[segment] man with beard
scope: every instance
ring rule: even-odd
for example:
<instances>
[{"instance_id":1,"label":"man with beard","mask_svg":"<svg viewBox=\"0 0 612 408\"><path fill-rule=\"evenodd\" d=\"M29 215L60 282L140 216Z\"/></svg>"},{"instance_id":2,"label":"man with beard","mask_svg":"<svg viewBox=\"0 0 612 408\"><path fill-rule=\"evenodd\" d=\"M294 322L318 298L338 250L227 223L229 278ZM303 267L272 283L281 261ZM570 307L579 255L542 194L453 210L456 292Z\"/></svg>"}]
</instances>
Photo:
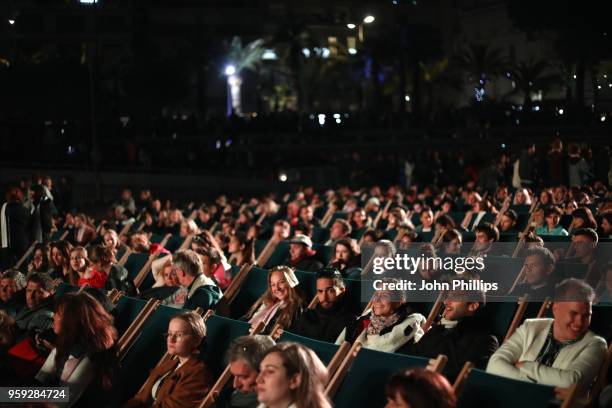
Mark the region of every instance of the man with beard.
<instances>
[{"instance_id":1,"label":"man with beard","mask_svg":"<svg viewBox=\"0 0 612 408\"><path fill-rule=\"evenodd\" d=\"M303 336L323 341L334 342L347 324L355 319L355 315L348 307L346 291L345 285L340 272L336 269L326 268L317 273L316 287L317 291L317 305L312 309L308 309L303 313L297 326L296 332Z\"/></svg>"}]
</instances>

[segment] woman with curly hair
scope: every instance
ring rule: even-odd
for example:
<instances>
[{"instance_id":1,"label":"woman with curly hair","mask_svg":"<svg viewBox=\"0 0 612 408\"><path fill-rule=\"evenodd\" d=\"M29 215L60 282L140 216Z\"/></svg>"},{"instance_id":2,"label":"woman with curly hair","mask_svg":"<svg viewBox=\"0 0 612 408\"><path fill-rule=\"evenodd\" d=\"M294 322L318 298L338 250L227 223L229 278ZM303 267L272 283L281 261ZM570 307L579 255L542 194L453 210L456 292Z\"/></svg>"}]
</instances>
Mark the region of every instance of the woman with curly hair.
<instances>
[{"instance_id":1,"label":"woman with curly hair","mask_svg":"<svg viewBox=\"0 0 612 408\"><path fill-rule=\"evenodd\" d=\"M113 324L113 319L100 302L86 292L66 294L58 300L53 319L53 330L56 335L56 344L36 377L43 386L52 386L69 387L70 399L70 405L97 406L109 396L108 391L112 388L117 368L116 346L117 332Z\"/></svg>"}]
</instances>

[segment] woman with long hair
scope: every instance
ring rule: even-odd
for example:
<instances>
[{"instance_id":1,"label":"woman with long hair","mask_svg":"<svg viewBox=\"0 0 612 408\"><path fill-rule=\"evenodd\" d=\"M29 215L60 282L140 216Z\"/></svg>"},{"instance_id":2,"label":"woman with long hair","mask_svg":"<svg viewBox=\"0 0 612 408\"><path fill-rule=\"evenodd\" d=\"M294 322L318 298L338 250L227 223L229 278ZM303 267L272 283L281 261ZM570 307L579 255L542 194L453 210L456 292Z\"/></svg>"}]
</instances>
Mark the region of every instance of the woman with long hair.
<instances>
[{"instance_id":1,"label":"woman with long hair","mask_svg":"<svg viewBox=\"0 0 612 408\"><path fill-rule=\"evenodd\" d=\"M70 255L73 247L68 241L54 241L49 244L48 250L49 268L50 266L49 275L54 279L58 279L66 282L70 282L70 275L71 271L70 264Z\"/></svg>"},{"instance_id":2,"label":"woman with long hair","mask_svg":"<svg viewBox=\"0 0 612 408\"><path fill-rule=\"evenodd\" d=\"M246 318L254 327L263 321L264 327L263 333L269 333L276 323L281 325L288 330L298 321L303 309L303 300L297 289L299 282L292 268L285 266L280 266L270 269L268 277L268 288L264 294L257 300L247 313Z\"/></svg>"},{"instance_id":3,"label":"woman with long hair","mask_svg":"<svg viewBox=\"0 0 612 408\"><path fill-rule=\"evenodd\" d=\"M361 259L359 247L354 239L350 238L340 238L335 242L334 249L334 256L330 264L331 267L336 268L341 272L344 278L359 279L361 274Z\"/></svg>"},{"instance_id":4,"label":"woman with long hair","mask_svg":"<svg viewBox=\"0 0 612 408\"><path fill-rule=\"evenodd\" d=\"M228 252L230 253L229 262L240 267L248 263L252 263L255 261L254 254L254 245L253 240L247 239L246 233L241 231L236 231L230 238L228 246Z\"/></svg>"},{"instance_id":5,"label":"woman with long hair","mask_svg":"<svg viewBox=\"0 0 612 408\"><path fill-rule=\"evenodd\" d=\"M105 290L117 289L128 294L132 294L136 291L134 285L129 278L127 269L116 263L115 252L112 247L105 245L95 245L89 251L89 260L91 261L93 269L103 276L107 276L107 277L104 287ZM93 271L94 276L98 274Z\"/></svg>"},{"instance_id":6,"label":"woman with long hair","mask_svg":"<svg viewBox=\"0 0 612 408\"><path fill-rule=\"evenodd\" d=\"M597 229L597 223L595 219L591 210L587 207L580 207L571 212L572 220L570 228L572 230L582 228L586 228Z\"/></svg>"},{"instance_id":7,"label":"woman with long hair","mask_svg":"<svg viewBox=\"0 0 612 408\"><path fill-rule=\"evenodd\" d=\"M109 396L108 391L112 388L117 368L116 346L117 332L113 324L113 319L100 302L86 292L66 294L59 299L55 308L53 330L56 335L55 348L52 350L36 378L43 386L58 386L69 387L70 405L97 406Z\"/></svg>"},{"instance_id":8,"label":"woman with long hair","mask_svg":"<svg viewBox=\"0 0 612 408\"><path fill-rule=\"evenodd\" d=\"M205 397L213 383L211 375L201 358L200 348L206 336L206 327L203 318L196 311L187 311L173 317L170 321L166 335L167 349L168 354L177 358L165 360L152 370L140 391L124 405L125 408L144 407L184 407L197 406L201 400Z\"/></svg>"},{"instance_id":9,"label":"woman with long hair","mask_svg":"<svg viewBox=\"0 0 612 408\"><path fill-rule=\"evenodd\" d=\"M384 408L456 408L456 396L451 386L446 378L441 374L423 369L418 368L396 373L391 376L386 385L386 389L387 403Z\"/></svg>"},{"instance_id":10,"label":"woman with long hair","mask_svg":"<svg viewBox=\"0 0 612 408\"><path fill-rule=\"evenodd\" d=\"M265 354L260 364L260 371L256 381L257 397L260 403L259 408L331 408L331 404L325 392L325 385L327 381L328 373L326 367L312 350L298 343L283 342L269 349Z\"/></svg>"},{"instance_id":11,"label":"woman with long hair","mask_svg":"<svg viewBox=\"0 0 612 408\"><path fill-rule=\"evenodd\" d=\"M28 273L36 272L40 272L47 273L49 270L49 261L47 257L47 250L45 244L37 243L34 248L32 259L28 265Z\"/></svg>"},{"instance_id":12,"label":"woman with long hair","mask_svg":"<svg viewBox=\"0 0 612 408\"><path fill-rule=\"evenodd\" d=\"M103 272L93 267L91 261L89 260L87 250L83 247L78 246L73 249L70 254L70 265L71 269L70 280L70 284L81 286L89 285L90 287L100 289L104 288L108 276Z\"/></svg>"}]
</instances>

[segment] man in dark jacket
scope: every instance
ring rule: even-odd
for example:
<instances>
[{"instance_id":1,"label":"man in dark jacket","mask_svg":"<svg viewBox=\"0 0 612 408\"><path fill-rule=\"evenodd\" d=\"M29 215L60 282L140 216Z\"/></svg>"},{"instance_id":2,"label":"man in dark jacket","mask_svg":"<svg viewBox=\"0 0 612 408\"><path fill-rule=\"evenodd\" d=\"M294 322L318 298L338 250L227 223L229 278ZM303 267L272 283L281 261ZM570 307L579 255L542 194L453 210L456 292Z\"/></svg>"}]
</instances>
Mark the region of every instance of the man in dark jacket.
<instances>
[{"instance_id":1,"label":"man in dark jacket","mask_svg":"<svg viewBox=\"0 0 612 408\"><path fill-rule=\"evenodd\" d=\"M53 217L57 214L57 210L51 198L46 195L45 188L41 185L37 184L32 186L33 199L33 203L31 221L31 239L41 242L46 243L50 240L51 232L53 225Z\"/></svg>"},{"instance_id":2,"label":"man in dark jacket","mask_svg":"<svg viewBox=\"0 0 612 408\"><path fill-rule=\"evenodd\" d=\"M518 283L510 293L511 296L518 296L529 295L529 301L544 301L548 297L553 298L556 283L554 279L555 263L554 255L547 248L541 247L528 248L525 252L525 258L523 266L524 277L524 281Z\"/></svg>"},{"instance_id":3,"label":"man in dark jacket","mask_svg":"<svg viewBox=\"0 0 612 408\"><path fill-rule=\"evenodd\" d=\"M0 260L0 268L5 269L11 267L16 264L19 259L26 251L29 245L29 235L28 230L29 216L28 212L22 203L23 199L23 193L18 187L10 187L6 195L6 203L0 205L0 251L1 255Z\"/></svg>"},{"instance_id":4,"label":"man in dark jacket","mask_svg":"<svg viewBox=\"0 0 612 408\"><path fill-rule=\"evenodd\" d=\"M303 336L333 343L345 327L356 318L348 306L346 291L345 285L341 274L337 269L327 268L317 272L316 288L317 304L313 309L306 310L302 315L297 326L297 333Z\"/></svg>"},{"instance_id":5,"label":"man in dark jacket","mask_svg":"<svg viewBox=\"0 0 612 408\"><path fill-rule=\"evenodd\" d=\"M478 368L485 369L490 357L498 347L498 342L495 336L489 334L480 317L482 309L485 305L485 296L483 292L475 291L451 291L444 303L444 310L442 318L438 323L434 324L416 344L409 343L398 351L402 353L434 358L441 354L447 355L448 359L444 372L445 376L452 380L457 376L465 362L470 361Z\"/></svg>"}]
</instances>

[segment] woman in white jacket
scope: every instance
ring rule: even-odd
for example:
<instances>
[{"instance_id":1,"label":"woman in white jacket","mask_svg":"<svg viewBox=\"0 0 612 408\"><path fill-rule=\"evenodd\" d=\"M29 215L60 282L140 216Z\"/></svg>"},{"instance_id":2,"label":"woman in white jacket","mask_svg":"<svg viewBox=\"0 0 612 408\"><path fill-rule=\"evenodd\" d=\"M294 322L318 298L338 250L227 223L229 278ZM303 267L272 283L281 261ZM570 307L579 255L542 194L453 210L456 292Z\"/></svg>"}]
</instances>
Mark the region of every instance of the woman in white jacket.
<instances>
[{"instance_id":1,"label":"woman in white jacket","mask_svg":"<svg viewBox=\"0 0 612 408\"><path fill-rule=\"evenodd\" d=\"M365 313L345 328L337 339L336 344L346 341L353 342L358 341L366 348L387 352L394 352L402 346L412 340L416 342L424 335L422 327L427 319L419 313L413 313L406 302L404 293L399 291L376 291L372 299L372 305Z\"/></svg>"}]
</instances>

